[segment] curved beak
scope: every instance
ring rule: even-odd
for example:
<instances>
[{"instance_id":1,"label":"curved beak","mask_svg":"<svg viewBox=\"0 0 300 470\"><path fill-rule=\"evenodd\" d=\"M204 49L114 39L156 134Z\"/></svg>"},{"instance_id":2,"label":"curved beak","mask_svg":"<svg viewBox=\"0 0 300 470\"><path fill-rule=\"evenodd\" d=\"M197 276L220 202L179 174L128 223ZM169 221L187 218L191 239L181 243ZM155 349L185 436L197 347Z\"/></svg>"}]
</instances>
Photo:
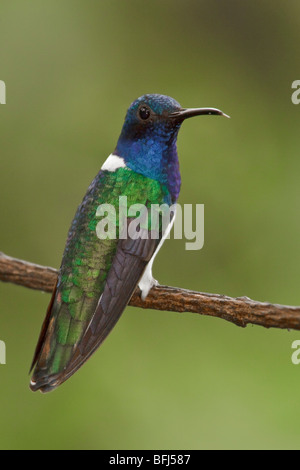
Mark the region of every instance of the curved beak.
<instances>
[{"instance_id":1,"label":"curved beak","mask_svg":"<svg viewBox=\"0 0 300 470\"><path fill-rule=\"evenodd\" d=\"M185 108L181 109L178 109L180 110L174 112L169 115L171 118L175 118L177 120L182 121L188 118L201 115L220 115L229 118L231 117L227 115L220 110L215 108L189 108L183 109Z\"/></svg>"}]
</instances>

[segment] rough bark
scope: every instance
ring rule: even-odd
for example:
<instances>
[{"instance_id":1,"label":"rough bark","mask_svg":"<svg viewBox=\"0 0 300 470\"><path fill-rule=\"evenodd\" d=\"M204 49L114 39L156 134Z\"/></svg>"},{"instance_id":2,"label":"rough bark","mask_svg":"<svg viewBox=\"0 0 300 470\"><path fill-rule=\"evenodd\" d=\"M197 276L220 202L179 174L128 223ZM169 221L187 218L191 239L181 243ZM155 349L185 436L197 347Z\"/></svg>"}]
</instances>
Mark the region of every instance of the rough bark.
<instances>
[{"instance_id":1,"label":"rough bark","mask_svg":"<svg viewBox=\"0 0 300 470\"><path fill-rule=\"evenodd\" d=\"M131 306L143 308L177 312L181 313L188 312L217 317L228 321L242 327L252 324L268 327L300 330L300 307L288 306L255 301L247 297L232 298L224 295L197 292L179 288L159 285L151 290L146 300L142 301L138 288L130 301ZM58 272L53 268L38 265L10 257L0 252L0 281L13 283L26 287L47 292L52 292L56 282Z\"/></svg>"}]
</instances>

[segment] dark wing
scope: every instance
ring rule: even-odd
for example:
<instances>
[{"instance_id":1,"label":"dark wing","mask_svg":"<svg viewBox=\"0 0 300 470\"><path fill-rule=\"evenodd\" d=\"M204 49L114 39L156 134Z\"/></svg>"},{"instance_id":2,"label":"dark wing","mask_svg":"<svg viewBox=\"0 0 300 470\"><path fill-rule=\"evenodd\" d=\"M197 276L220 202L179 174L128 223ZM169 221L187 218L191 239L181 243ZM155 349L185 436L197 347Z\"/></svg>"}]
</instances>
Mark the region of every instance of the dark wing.
<instances>
[{"instance_id":1,"label":"dark wing","mask_svg":"<svg viewBox=\"0 0 300 470\"><path fill-rule=\"evenodd\" d=\"M139 282L148 263L152 257L158 245L160 240L151 238L149 231L147 239L139 238L135 240L129 238L118 242L117 250L105 284L104 290L99 300L99 302L94 314L83 336L80 341L75 347L69 362L63 372L57 375L44 377L39 380L35 379L31 386L33 390L39 389L43 392L51 391L65 381L80 368L102 343L117 322L135 290Z\"/></svg>"}]
</instances>

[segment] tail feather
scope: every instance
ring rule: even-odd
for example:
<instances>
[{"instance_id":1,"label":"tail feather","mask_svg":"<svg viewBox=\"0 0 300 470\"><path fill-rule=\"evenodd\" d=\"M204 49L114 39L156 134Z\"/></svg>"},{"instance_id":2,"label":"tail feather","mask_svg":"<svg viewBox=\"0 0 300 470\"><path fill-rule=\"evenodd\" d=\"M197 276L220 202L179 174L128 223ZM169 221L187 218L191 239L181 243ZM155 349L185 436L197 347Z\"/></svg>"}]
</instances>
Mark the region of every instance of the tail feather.
<instances>
[{"instance_id":1,"label":"tail feather","mask_svg":"<svg viewBox=\"0 0 300 470\"><path fill-rule=\"evenodd\" d=\"M39 338L34 355L29 373L30 375L38 361L45 339L47 331L49 327L51 317L52 309L54 304L55 296L56 296L57 282L56 282L52 295L47 311L45 319L42 326Z\"/></svg>"}]
</instances>

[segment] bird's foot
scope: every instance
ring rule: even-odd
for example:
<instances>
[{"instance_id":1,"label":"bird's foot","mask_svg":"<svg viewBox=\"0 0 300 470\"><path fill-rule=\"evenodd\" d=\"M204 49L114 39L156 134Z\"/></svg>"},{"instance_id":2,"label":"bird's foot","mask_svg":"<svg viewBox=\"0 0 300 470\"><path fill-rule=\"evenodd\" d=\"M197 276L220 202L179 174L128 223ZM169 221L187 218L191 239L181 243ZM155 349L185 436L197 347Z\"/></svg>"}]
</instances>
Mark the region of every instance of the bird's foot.
<instances>
[{"instance_id":1,"label":"bird's foot","mask_svg":"<svg viewBox=\"0 0 300 470\"><path fill-rule=\"evenodd\" d=\"M159 285L159 282L151 276L152 277L149 277L147 272L145 272L145 273L141 280L139 284L139 287L141 291L141 299L144 301L147 297L152 287Z\"/></svg>"}]
</instances>

